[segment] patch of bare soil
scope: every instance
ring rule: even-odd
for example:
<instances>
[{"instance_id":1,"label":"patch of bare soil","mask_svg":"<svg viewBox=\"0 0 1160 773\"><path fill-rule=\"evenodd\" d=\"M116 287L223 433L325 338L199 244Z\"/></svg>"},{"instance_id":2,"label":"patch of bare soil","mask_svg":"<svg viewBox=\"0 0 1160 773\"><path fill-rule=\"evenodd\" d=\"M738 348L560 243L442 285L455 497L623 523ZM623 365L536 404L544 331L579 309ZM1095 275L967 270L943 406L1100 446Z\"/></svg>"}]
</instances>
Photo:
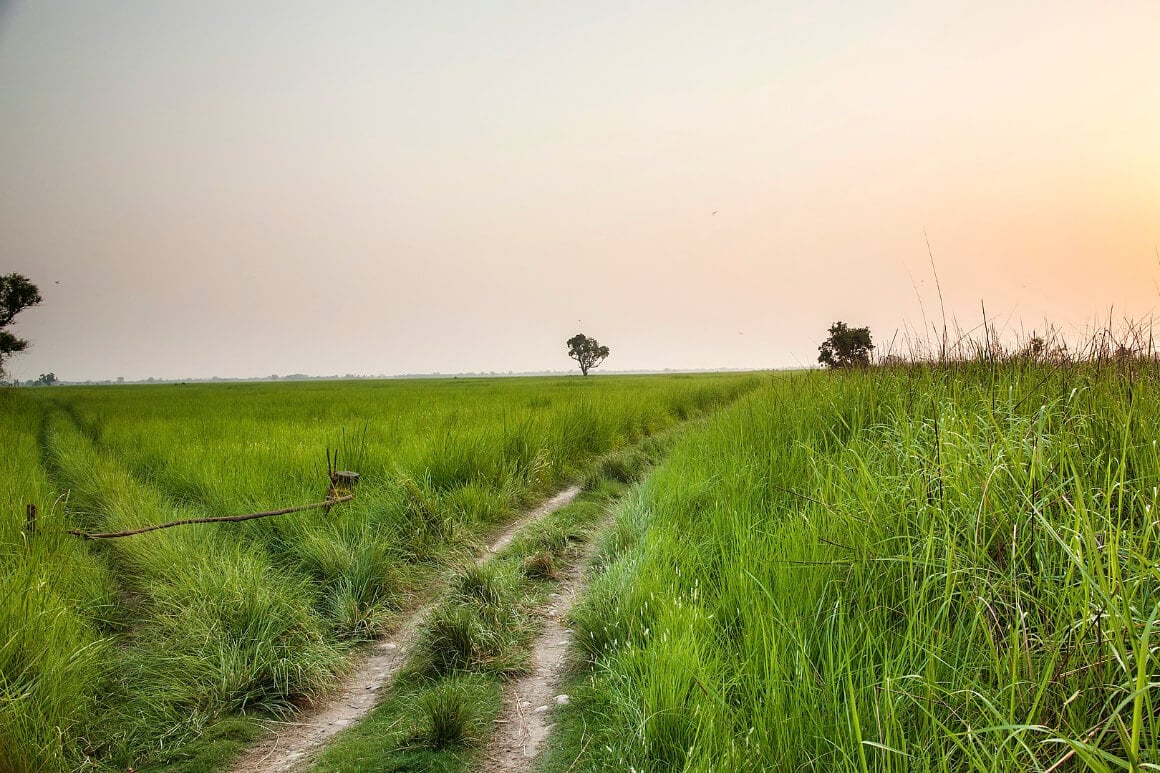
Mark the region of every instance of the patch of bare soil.
<instances>
[{"instance_id":1,"label":"patch of bare soil","mask_svg":"<svg viewBox=\"0 0 1160 773\"><path fill-rule=\"evenodd\" d=\"M477 563L482 563L493 553L498 552L510 544L524 527L541 519L572 502L580 493L581 487L577 484L562 491L542 504L506 526L502 532L496 536L489 548L488 553L477 557Z\"/></svg>"},{"instance_id":2,"label":"patch of bare soil","mask_svg":"<svg viewBox=\"0 0 1160 773\"><path fill-rule=\"evenodd\" d=\"M509 773L531 770L533 762L552 730L552 713L556 706L568 703L568 696L558 692L572 633L566 626L565 619L586 584L585 571L597 547L594 538L583 553L558 572L559 585L539 612L544 618L543 630L534 642L528 674L512 682L505 692L503 712L497 720L494 734L485 752L486 770Z\"/></svg>"},{"instance_id":3,"label":"patch of bare soil","mask_svg":"<svg viewBox=\"0 0 1160 773\"><path fill-rule=\"evenodd\" d=\"M230 769L235 773L282 773L304 769L329 738L365 717L378 705L381 695L405 662L433 605L428 604L409 614L390 637L375 643L360 659L355 668L336 685L334 692L323 701L287 722L273 724L271 733L241 756ZM570 503L580 492L580 486L573 486L561 492L506 526L488 547L476 556L476 563L481 564L512 541L520 530Z\"/></svg>"}]
</instances>

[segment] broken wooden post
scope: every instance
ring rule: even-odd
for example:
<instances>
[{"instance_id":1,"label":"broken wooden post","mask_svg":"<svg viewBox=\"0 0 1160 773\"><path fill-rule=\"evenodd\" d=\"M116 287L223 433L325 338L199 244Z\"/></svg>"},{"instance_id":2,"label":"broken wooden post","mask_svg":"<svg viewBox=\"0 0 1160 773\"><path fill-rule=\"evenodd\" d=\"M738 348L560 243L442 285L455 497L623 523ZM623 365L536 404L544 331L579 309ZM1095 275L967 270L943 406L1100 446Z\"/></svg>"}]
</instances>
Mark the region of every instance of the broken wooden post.
<instances>
[{"instance_id":1,"label":"broken wooden post","mask_svg":"<svg viewBox=\"0 0 1160 773\"><path fill-rule=\"evenodd\" d=\"M354 487L359 481L360 477L359 473L351 471L335 471L332 475L332 481L336 486L340 485L349 489Z\"/></svg>"},{"instance_id":2,"label":"broken wooden post","mask_svg":"<svg viewBox=\"0 0 1160 773\"><path fill-rule=\"evenodd\" d=\"M352 492L360 477L359 473L351 471L341 471L330 469L329 474L331 485L327 493L327 500L330 504L325 507L324 514L329 515L332 504L337 502L341 497L353 497Z\"/></svg>"},{"instance_id":3,"label":"broken wooden post","mask_svg":"<svg viewBox=\"0 0 1160 773\"><path fill-rule=\"evenodd\" d=\"M25 531L27 535L31 536L35 534L37 513L37 506L31 503L27 505L26 512L26 518Z\"/></svg>"}]
</instances>

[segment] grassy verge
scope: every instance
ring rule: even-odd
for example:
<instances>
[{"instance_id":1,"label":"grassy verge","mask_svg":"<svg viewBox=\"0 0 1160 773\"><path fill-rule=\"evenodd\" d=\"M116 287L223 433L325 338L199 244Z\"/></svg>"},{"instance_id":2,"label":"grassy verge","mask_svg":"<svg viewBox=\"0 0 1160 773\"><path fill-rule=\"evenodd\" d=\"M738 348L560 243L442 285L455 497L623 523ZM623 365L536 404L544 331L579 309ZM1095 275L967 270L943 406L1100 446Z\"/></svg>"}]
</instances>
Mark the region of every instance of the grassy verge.
<instances>
[{"instance_id":1,"label":"grassy verge","mask_svg":"<svg viewBox=\"0 0 1160 773\"><path fill-rule=\"evenodd\" d=\"M577 674L548 761L548 770L997 770L1148 770L1160 767L1160 630L1160 527L1155 512L1160 473L1160 377L1154 365L1021 363L908 368L781 379L745 398L680 443L620 515L618 534L605 550L607 566L573 614L580 655L588 665Z\"/></svg>"}]
</instances>

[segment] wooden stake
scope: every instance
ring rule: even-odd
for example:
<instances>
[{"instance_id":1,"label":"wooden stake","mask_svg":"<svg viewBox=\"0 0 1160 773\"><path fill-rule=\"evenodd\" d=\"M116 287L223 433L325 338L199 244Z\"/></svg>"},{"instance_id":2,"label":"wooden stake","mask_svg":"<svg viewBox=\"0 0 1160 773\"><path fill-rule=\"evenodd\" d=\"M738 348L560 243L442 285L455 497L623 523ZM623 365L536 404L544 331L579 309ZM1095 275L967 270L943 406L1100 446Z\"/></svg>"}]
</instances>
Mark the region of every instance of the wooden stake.
<instances>
[{"instance_id":1,"label":"wooden stake","mask_svg":"<svg viewBox=\"0 0 1160 773\"><path fill-rule=\"evenodd\" d=\"M35 534L36 529L37 507L36 505L31 503L27 505L26 512L26 519L25 530L26 534L31 535Z\"/></svg>"}]
</instances>

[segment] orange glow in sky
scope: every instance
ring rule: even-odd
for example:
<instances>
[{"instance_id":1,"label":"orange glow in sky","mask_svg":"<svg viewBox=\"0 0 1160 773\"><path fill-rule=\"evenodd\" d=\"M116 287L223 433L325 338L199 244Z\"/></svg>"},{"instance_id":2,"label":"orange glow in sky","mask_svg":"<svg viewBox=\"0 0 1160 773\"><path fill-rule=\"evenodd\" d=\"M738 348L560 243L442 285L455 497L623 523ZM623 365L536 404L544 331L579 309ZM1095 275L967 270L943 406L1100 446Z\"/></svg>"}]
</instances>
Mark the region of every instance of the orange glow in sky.
<instances>
[{"instance_id":1,"label":"orange glow in sky","mask_svg":"<svg viewBox=\"0 0 1160 773\"><path fill-rule=\"evenodd\" d=\"M511 3L67 2L0 4L0 272L21 271L41 287L46 302L20 316L19 329L36 347L10 364L21 379L51 370L64 380L232 375L568 370L563 341L580 329L612 347L606 369L770 367L810 364L831 321L869 324L879 342L924 324L938 304L926 241L928 236L949 314L968 329L980 321L980 303L1008 329L1041 327L1045 317L1070 330L1099 317L1149 317L1160 299L1160 4L1153 2L776 3L772 2Z\"/></svg>"}]
</instances>

